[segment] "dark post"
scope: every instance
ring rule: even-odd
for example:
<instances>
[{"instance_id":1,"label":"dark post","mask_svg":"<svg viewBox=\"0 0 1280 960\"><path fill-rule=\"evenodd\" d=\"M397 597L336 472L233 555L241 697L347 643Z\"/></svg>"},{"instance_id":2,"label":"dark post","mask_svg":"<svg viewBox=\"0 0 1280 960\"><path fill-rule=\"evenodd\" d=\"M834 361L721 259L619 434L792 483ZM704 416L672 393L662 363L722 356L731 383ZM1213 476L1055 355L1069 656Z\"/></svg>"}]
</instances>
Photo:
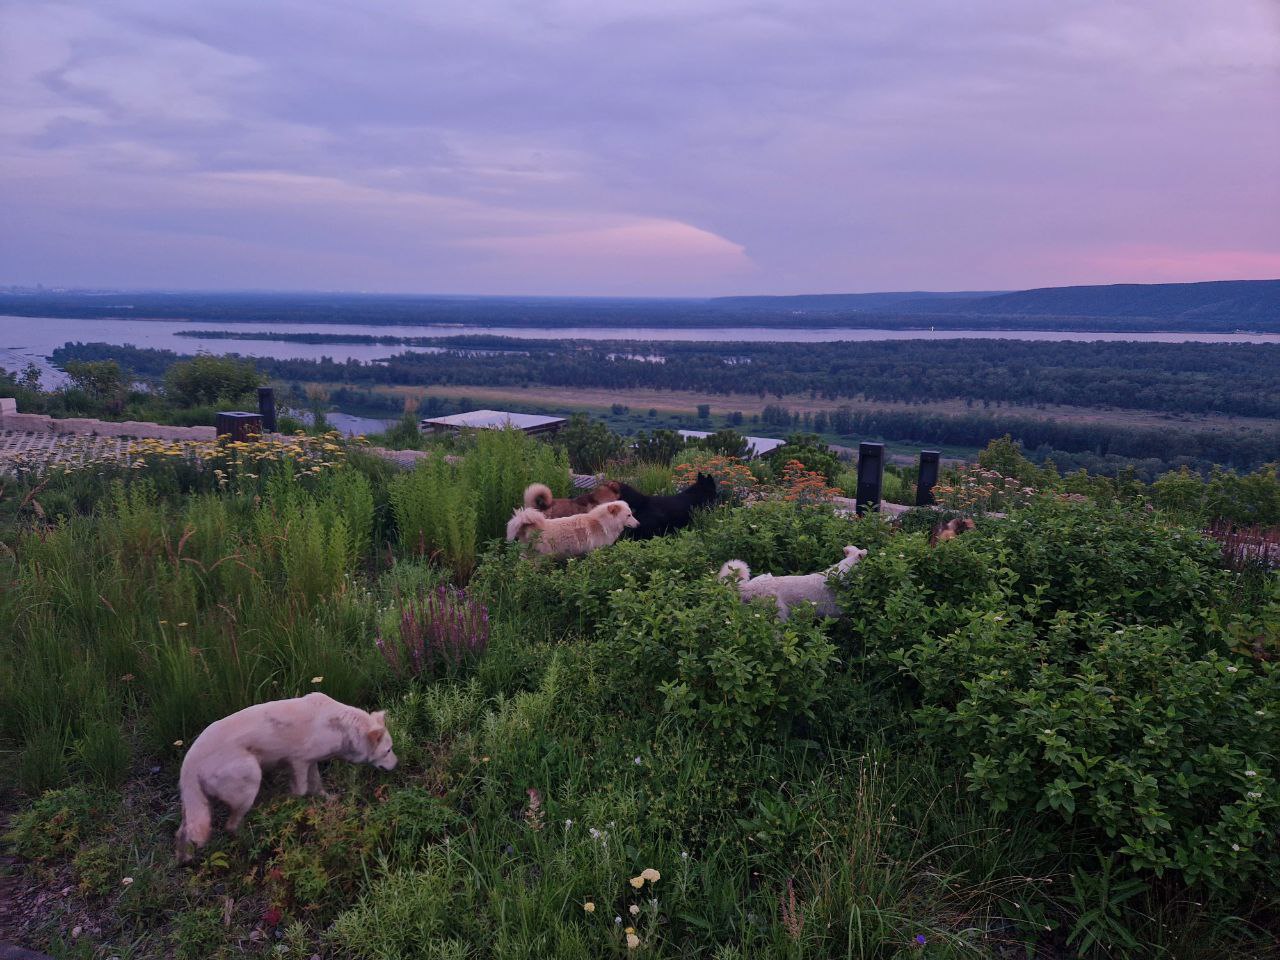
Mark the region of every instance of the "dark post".
<instances>
[{"instance_id":1,"label":"dark post","mask_svg":"<svg viewBox=\"0 0 1280 960\"><path fill-rule=\"evenodd\" d=\"M263 432L272 433L277 432L277 421L273 387L258 387L258 403Z\"/></svg>"},{"instance_id":2,"label":"dark post","mask_svg":"<svg viewBox=\"0 0 1280 960\"><path fill-rule=\"evenodd\" d=\"M251 435L260 435L262 430L261 416L255 413L237 411L233 412L219 412L216 416L216 432L219 437L226 436L233 440L240 441L248 441Z\"/></svg>"},{"instance_id":3,"label":"dark post","mask_svg":"<svg viewBox=\"0 0 1280 960\"><path fill-rule=\"evenodd\" d=\"M861 442L859 446L857 472L856 511L859 516L865 514L868 508L878 511L880 506L883 483L884 455L884 443Z\"/></svg>"},{"instance_id":4,"label":"dark post","mask_svg":"<svg viewBox=\"0 0 1280 960\"><path fill-rule=\"evenodd\" d=\"M931 505L935 502L932 491L939 477L940 452L933 450L923 450L920 456L915 506L922 506Z\"/></svg>"}]
</instances>

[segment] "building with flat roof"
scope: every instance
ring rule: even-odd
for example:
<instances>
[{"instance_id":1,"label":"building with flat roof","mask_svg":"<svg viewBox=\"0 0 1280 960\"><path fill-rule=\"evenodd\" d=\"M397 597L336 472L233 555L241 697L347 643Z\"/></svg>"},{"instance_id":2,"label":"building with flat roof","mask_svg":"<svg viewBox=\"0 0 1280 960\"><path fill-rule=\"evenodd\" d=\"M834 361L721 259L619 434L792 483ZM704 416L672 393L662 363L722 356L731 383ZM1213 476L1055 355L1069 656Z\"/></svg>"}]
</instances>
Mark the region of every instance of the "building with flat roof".
<instances>
[{"instance_id":1,"label":"building with flat roof","mask_svg":"<svg viewBox=\"0 0 1280 960\"><path fill-rule=\"evenodd\" d=\"M564 418L490 410L474 410L466 413L443 417L423 419L420 424L422 430L427 433L442 432L458 432L471 429L498 429L515 428L531 435L556 432L566 423Z\"/></svg>"},{"instance_id":2,"label":"building with flat roof","mask_svg":"<svg viewBox=\"0 0 1280 960\"><path fill-rule=\"evenodd\" d=\"M777 439L746 436L746 440L748 444L746 459L753 459L763 456L784 445L785 441ZM678 430L679 435L687 439L699 439L711 436L709 431Z\"/></svg>"}]
</instances>

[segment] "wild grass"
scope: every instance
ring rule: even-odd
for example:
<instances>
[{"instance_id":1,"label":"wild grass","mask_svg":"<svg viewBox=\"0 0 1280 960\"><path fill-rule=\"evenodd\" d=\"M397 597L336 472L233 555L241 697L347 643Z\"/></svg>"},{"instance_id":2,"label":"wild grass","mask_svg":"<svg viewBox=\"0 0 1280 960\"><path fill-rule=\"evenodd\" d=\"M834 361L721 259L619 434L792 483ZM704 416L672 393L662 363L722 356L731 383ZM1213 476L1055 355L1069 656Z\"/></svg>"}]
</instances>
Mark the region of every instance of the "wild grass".
<instances>
[{"instance_id":1,"label":"wild grass","mask_svg":"<svg viewBox=\"0 0 1280 960\"><path fill-rule=\"evenodd\" d=\"M224 484L175 463L55 480L40 494L63 518L16 514L0 555L0 739L11 836L25 882L72 888L35 921L29 945L69 955L229 957L253 943L291 957L787 958L1268 956L1275 938L1277 893L1267 873L1233 894L1133 867L1106 832L1031 799L1002 806L970 775L981 754L1000 757L1007 776L1045 761L1040 727L1053 723L1102 762L1143 760L1113 757L1095 712L1069 710L1075 693L1004 714L1000 692L1101 657L1069 643L1089 641L1119 666L1110 688L1142 711L1150 665L1115 660L1160 624L1166 642L1177 623L1186 649L1160 662L1209 664L1250 696L1252 783L1271 782L1270 696L1274 670L1250 643L1280 621L1280 596L1265 572L1220 570L1217 550L1154 517L1049 504L997 521L934 551L921 533L784 502L714 510L677 537L626 543L562 565L523 560L493 541L531 480L567 493L568 468L557 454L523 437L493 434L402 475L353 453L318 471L300 457L255 466ZM324 773L333 798L294 798L270 779L239 837L218 832L192 871L175 869L169 847L178 816L174 786L184 750L208 722L251 703L314 691L367 708L386 708L401 764L392 774L335 761ZM776 625L714 580L715 568L737 555L759 572L800 573L830 565L847 542L873 551L841 589L847 620ZM374 642L393 635L410 661L418 642L462 649L428 670L396 669ZM63 932L89 912L101 928L74 942ZM999 742L957 747L1002 717ZM655 469L631 475L656 489L667 475ZM965 727L947 713L979 701ZM1272 816L1262 799L1247 816Z\"/></svg>"}]
</instances>

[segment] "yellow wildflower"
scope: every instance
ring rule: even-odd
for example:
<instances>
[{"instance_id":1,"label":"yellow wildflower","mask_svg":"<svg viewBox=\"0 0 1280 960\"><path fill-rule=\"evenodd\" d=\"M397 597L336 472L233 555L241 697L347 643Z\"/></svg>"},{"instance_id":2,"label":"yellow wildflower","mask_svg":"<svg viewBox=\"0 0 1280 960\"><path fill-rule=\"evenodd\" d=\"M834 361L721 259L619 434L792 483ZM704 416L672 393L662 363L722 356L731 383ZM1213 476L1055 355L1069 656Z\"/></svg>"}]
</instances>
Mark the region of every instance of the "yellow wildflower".
<instances>
[{"instance_id":1,"label":"yellow wildflower","mask_svg":"<svg viewBox=\"0 0 1280 960\"><path fill-rule=\"evenodd\" d=\"M645 880L644 876L637 876L630 879L629 882L633 888L638 890L643 887Z\"/></svg>"}]
</instances>

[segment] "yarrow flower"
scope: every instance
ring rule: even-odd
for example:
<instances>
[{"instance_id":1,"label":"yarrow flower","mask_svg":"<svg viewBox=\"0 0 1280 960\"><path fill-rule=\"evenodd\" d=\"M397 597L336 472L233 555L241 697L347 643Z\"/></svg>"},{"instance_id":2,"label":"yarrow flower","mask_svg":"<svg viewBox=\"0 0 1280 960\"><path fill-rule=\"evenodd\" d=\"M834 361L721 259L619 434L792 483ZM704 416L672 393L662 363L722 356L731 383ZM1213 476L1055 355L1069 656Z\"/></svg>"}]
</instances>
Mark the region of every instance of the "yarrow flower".
<instances>
[{"instance_id":1,"label":"yarrow flower","mask_svg":"<svg viewBox=\"0 0 1280 960\"><path fill-rule=\"evenodd\" d=\"M1256 777L1257 775L1256 771L1247 769L1244 773L1246 777Z\"/></svg>"},{"instance_id":2,"label":"yarrow flower","mask_svg":"<svg viewBox=\"0 0 1280 960\"><path fill-rule=\"evenodd\" d=\"M643 879L651 883L655 883L661 879L661 874L656 869L648 868L642 871L641 876Z\"/></svg>"},{"instance_id":3,"label":"yarrow flower","mask_svg":"<svg viewBox=\"0 0 1280 960\"><path fill-rule=\"evenodd\" d=\"M640 911L640 907L634 904L629 907L629 913L634 917L639 915Z\"/></svg>"},{"instance_id":4,"label":"yarrow flower","mask_svg":"<svg viewBox=\"0 0 1280 960\"><path fill-rule=\"evenodd\" d=\"M596 908L594 902L588 901L583 904L583 908L585 912L589 914L594 913Z\"/></svg>"},{"instance_id":5,"label":"yarrow flower","mask_svg":"<svg viewBox=\"0 0 1280 960\"><path fill-rule=\"evenodd\" d=\"M628 933L626 939L628 949L637 949L640 945L640 940L638 936L633 933Z\"/></svg>"},{"instance_id":6,"label":"yarrow flower","mask_svg":"<svg viewBox=\"0 0 1280 960\"><path fill-rule=\"evenodd\" d=\"M638 876L630 878L629 882L633 888L638 890L642 888L645 881L643 876Z\"/></svg>"},{"instance_id":7,"label":"yarrow flower","mask_svg":"<svg viewBox=\"0 0 1280 960\"><path fill-rule=\"evenodd\" d=\"M323 676L316 676L311 679L311 684L319 684L323 682L324 678Z\"/></svg>"}]
</instances>

